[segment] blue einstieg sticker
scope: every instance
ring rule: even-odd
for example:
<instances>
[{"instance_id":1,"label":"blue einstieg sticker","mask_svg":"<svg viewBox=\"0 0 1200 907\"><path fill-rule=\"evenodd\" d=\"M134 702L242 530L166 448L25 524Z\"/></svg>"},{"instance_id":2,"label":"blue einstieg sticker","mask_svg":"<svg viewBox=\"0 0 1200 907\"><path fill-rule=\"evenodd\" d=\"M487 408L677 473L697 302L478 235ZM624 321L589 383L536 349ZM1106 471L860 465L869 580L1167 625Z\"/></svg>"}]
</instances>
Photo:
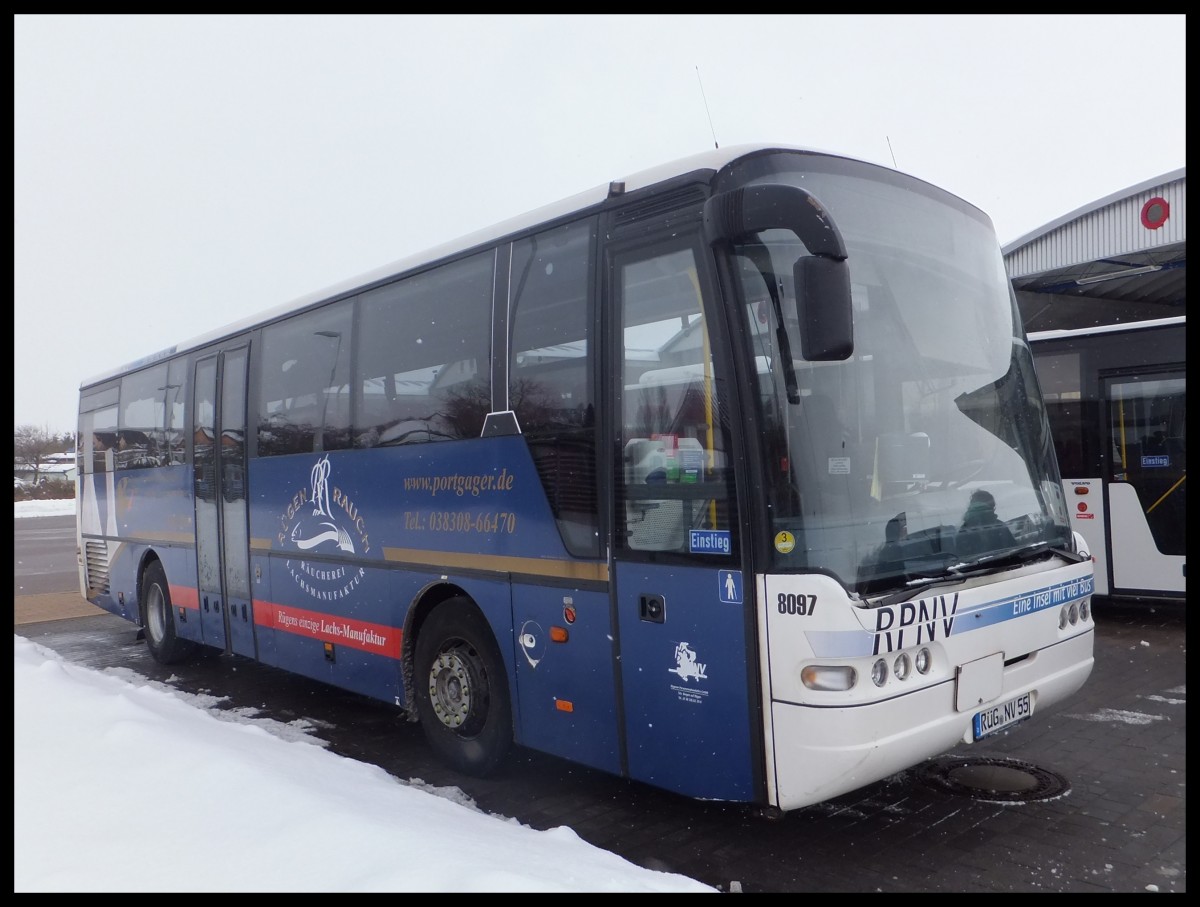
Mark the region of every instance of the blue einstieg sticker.
<instances>
[{"instance_id":1,"label":"blue einstieg sticker","mask_svg":"<svg viewBox=\"0 0 1200 907\"><path fill-rule=\"evenodd\" d=\"M1141 464L1143 468L1169 467L1170 463L1168 455L1147 455L1141 457Z\"/></svg>"},{"instance_id":2,"label":"blue einstieg sticker","mask_svg":"<svg viewBox=\"0 0 1200 907\"><path fill-rule=\"evenodd\" d=\"M731 536L729 531L715 530L690 530L689 551L693 553L709 553L727 555L731 554Z\"/></svg>"}]
</instances>

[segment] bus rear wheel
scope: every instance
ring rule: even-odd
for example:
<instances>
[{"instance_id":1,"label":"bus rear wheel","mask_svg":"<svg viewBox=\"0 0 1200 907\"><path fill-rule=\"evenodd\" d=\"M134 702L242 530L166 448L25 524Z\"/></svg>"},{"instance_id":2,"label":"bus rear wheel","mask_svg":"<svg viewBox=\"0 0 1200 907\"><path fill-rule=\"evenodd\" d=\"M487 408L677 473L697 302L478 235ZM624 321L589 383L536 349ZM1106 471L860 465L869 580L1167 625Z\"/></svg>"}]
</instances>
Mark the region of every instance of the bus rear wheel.
<instances>
[{"instance_id":1,"label":"bus rear wheel","mask_svg":"<svg viewBox=\"0 0 1200 907\"><path fill-rule=\"evenodd\" d=\"M420 725L432 749L440 758L464 774L483 776L492 773L504 759L512 744L511 708L503 661L486 620L471 602L461 597L444 603L429 616L418 635L415 656L415 694Z\"/></svg>"},{"instance_id":2,"label":"bus rear wheel","mask_svg":"<svg viewBox=\"0 0 1200 907\"><path fill-rule=\"evenodd\" d=\"M151 655L158 663L166 665L179 663L193 656L197 649L196 643L177 637L174 624L174 615L165 573L160 563L156 561L148 566L142 584L140 608L147 647Z\"/></svg>"}]
</instances>

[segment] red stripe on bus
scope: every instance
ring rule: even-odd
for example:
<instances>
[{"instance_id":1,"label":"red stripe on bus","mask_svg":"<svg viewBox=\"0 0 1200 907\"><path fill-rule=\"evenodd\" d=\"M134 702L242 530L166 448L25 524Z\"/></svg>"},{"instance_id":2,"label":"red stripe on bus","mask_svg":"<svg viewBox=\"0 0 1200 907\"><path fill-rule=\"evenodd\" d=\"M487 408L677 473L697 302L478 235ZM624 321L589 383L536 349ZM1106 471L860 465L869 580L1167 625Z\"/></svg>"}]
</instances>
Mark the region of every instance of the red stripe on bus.
<instances>
[{"instance_id":1,"label":"red stripe on bus","mask_svg":"<svg viewBox=\"0 0 1200 907\"><path fill-rule=\"evenodd\" d=\"M199 610L199 596L198 591L195 587L179 586L169 584L169 591L172 606L180 607L192 610Z\"/></svg>"},{"instance_id":2,"label":"red stripe on bus","mask_svg":"<svg viewBox=\"0 0 1200 907\"><path fill-rule=\"evenodd\" d=\"M402 632L400 628L317 612L255 599L253 605L255 624L266 629L277 630L336 644L395 659L400 657Z\"/></svg>"}]
</instances>

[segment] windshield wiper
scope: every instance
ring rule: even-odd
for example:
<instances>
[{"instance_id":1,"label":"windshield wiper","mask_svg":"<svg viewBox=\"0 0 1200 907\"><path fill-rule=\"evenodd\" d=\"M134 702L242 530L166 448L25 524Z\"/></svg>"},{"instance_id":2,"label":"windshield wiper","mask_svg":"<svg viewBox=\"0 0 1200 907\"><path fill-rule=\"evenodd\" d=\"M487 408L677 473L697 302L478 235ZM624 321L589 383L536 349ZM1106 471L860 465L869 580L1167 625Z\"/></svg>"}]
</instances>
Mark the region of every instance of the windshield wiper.
<instances>
[{"instance_id":1,"label":"windshield wiper","mask_svg":"<svg viewBox=\"0 0 1200 907\"><path fill-rule=\"evenodd\" d=\"M1038 542L1021 549L985 555L950 566L947 571L955 575L975 575L995 569L1016 566L1029 561L1039 559L1055 551L1046 542ZM1079 560L1078 556L1072 556L1072 560Z\"/></svg>"},{"instance_id":2,"label":"windshield wiper","mask_svg":"<svg viewBox=\"0 0 1200 907\"><path fill-rule=\"evenodd\" d=\"M777 287L771 285L771 296L777 322L776 335L783 367L786 392L789 403L794 404L800 403L800 397L797 378L790 348L790 342L786 332L780 294Z\"/></svg>"},{"instance_id":3,"label":"windshield wiper","mask_svg":"<svg viewBox=\"0 0 1200 907\"><path fill-rule=\"evenodd\" d=\"M902 589L878 599L869 601L872 607L884 607L908 600L914 596L936 586L961 583L968 577L961 575L953 575L948 573L941 575L910 581L909 585Z\"/></svg>"},{"instance_id":4,"label":"windshield wiper","mask_svg":"<svg viewBox=\"0 0 1200 907\"><path fill-rule=\"evenodd\" d=\"M1079 555L1051 546L1046 542L1040 542L1018 550L986 555L967 561L947 565L941 573L923 575L916 575L905 588L871 602L872 607L883 607L907 600L918 594L936 586L959 583L967 579L1020 565L1055 553L1075 563L1084 560Z\"/></svg>"}]
</instances>

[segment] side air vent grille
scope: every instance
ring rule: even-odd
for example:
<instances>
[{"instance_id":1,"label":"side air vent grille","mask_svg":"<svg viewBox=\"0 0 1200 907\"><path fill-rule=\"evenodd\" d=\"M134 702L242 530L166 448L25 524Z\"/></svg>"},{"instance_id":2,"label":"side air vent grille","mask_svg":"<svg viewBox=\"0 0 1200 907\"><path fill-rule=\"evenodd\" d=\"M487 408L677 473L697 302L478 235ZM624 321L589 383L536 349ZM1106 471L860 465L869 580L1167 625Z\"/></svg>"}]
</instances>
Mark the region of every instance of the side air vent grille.
<instances>
[{"instance_id":1,"label":"side air vent grille","mask_svg":"<svg viewBox=\"0 0 1200 907\"><path fill-rule=\"evenodd\" d=\"M110 589L109 564L107 543L102 541L87 541L85 545L86 559L86 577L89 596L109 593Z\"/></svg>"}]
</instances>

